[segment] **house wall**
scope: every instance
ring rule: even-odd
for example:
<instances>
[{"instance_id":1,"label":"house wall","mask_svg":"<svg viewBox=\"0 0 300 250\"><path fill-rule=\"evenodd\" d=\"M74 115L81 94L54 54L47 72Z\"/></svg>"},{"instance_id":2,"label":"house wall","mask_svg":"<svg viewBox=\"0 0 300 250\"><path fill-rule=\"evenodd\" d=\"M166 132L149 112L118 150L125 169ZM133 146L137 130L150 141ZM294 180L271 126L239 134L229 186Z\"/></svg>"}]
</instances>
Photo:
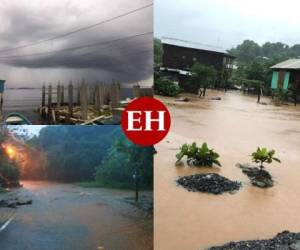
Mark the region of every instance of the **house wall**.
<instances>
[{"instance_id":1,"label":"house wall","mask_svg":"<svg viewBox=\"0 0 300 250\"><path fill-rule=\"evenodd\" d=\"M162 66L166 68L178 69L185 70L189 71L192 66L196 63L212 66L217 70L217 77L215 87L224 87L224 84L230 76L232 70L233 62L233 58L228 57L221 53L209 51L190 48L181 47L167 44L163 44L163 49ZM194 93L199 91L195 86L188 86L192 84L189 81L189 77L185 76L179 76L178 79L179 84L185 91Z\"/></svg>"},{"instance_id":2,"label":"house wall","mask_svg":"<svg viewBox=\"0 0 300 250\"><path fill-rule=\"evenodd\" d=\"M273 89L279 88L288 89L291 84L295 85L298 89L300 85L300 71L296 70L285 70L281 69L283 70L277 70L273 71L272 81L271 85L272 89Z\"/></svg>"},{"instance_id":3,"label":"house wall","mask_svg":"<svg viewBox=\"0 0 300 250\"><path fill-rule=\"evenodd\" d=\"M163 44L163 56L162 60L163 64L163 67L186 70L190 69L196 62L206 65L210 65L214 66L217 71L222 71L225 63L224 56L222 53L219 53L202 50L181 47L165 44Z\"/></svg>"}]
</instances>

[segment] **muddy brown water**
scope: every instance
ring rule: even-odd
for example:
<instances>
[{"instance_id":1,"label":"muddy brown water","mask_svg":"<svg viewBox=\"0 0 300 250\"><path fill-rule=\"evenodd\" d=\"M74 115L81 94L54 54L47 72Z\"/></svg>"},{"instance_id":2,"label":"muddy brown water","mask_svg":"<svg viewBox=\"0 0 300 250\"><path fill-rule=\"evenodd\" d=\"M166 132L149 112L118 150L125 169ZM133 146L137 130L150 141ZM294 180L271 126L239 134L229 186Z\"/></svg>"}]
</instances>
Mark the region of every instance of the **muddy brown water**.
<instances>
[{"instance_id":1,"label":"muddy brown water","mask_svg":"<svg viewBox=\"0 0 300 250\"><path fill-rule=\"evenodd\" d=\"M167 104L171 113L172 123L170 133L156 148L158 153L155 157L155 190L154 245L156 250L182 250L205 249L211 246L223 244L230 241L270 238L284 230L288 230L300 232L300 104L297 108L291 105L278 107L270 104L270 100L265 97L261 99L270 105L261 105L256 103L256 97L245 96L237 93L210 91L208 97L220 96L223 100L199 100L193 97L191 102L186 103L176 102L171 98L158 97ZM180 176L208 172L215 172L233 180L243 181L243 188L234 195L228 194L217 196L206 194L189 192L183 188L176 185L175 180ZM275 179L275 187L268 189L261 189L251 186L248 179L234 164L250 162L250 153L255 150L258 146L264 146L275 149L278 157L282 160L282 164L274 163L267 167ZM201 143L205 141L221 155L222 168L209 169L205 168L200 169L190 168L185 165L180 167L175 167L175 155L181 144L194 141Z\"/></svg>"}]
</instances>

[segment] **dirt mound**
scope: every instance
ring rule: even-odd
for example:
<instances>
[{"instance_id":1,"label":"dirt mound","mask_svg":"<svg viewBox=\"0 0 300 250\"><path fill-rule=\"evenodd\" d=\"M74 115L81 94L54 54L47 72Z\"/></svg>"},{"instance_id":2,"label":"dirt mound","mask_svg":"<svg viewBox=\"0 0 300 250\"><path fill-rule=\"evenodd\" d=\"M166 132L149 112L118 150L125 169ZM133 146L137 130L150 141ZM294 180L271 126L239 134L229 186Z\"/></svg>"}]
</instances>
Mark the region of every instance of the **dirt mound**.
<instances>
[{"instance_id":1,"label":"dirt mound","mask_svg":"<svg viewBox=\"0 0 300 250\"><path fill-rule=\"evenodd\" d=\"M232 192L237 190L241 187L241 183L236 181L232 181L218 174L212 173L208 174L198 174L187 176L180 177L177 181L177 183L185 188L189 191L198 192L196 191L216 194L221 194L225 192Z\"/></svg>"}]
</instances>

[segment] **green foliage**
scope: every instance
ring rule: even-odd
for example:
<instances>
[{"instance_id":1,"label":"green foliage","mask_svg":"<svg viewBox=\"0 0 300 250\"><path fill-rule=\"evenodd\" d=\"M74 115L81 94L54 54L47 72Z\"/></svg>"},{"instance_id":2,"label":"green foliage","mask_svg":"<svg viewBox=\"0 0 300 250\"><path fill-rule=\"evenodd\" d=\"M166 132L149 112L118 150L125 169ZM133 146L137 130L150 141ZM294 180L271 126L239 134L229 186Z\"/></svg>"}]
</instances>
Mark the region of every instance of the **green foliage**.
<instances>
[{"instance_id":1,"label":"green foliage","mask_svg":"<svg viewBox=\"0 0 300 250\"><path fill-rule=\"evenodd\" d=\"M268 149L264 147L262 148L258 147L256 151L251 154L252 160L252 161L256 163L260 163L260 168L262 169L264 168L263 164L266 163L270 164L271 163L274 161L281 163L279 162L281 162L278 158L274 157L275 153L275 150L268 150Z\"/></svg>"},{"instance_id":2,"label":"green foliage","mask_svg":"<svg viewBox=\"0 0 300 250\"><path fill-rule=\"evenodd\" d=\"M140 187L144 189L148 189L153 187L153 147L141 147L134 144L125 139L122 135L122 138L116 141L110 149L100 165L97 169L96 176L96 182L105 187L110 187L134 189L134 182L133 177L134 169L138 171Z\"/></svg>"},{"instance_id":3,"label":"green foliage","mask_svg":"<svg viewBox=\"0 0 300 250\"><path fill-rule=\"evenodd\" d=\"M191 82L200 88L202 87L206 89L207 88L213 85L216 79L216 71L213 66L207 66L202 64L196 63L192 66L191 71Z\"/></svg>"},{"instance_id":4,"label":"green foliage","mask_svg":"<svg viewBox=\"0 0 300 250\"><path fill-rule=\"evenodd\" d=\"M255 42L251 40L244 40L243 43L230 50L229 49L229 53L237 57L238 62L243 63L250 63L254 60L261 58L265 58L271 61L273 60L277 62L285 60L289 58L295 57L299 56L300 50L300 45L298 44L291 47L283 43L279 42L273 43L267 42L261 46Z\"/></svg>"},{"instance_id":5,"label":"green foliage","mask_svg":"<svg viewBox=\"0 0 300 250\"><path fill-rule=\"evenodd\" d=\"M159 77L155 80L154 85L154 90L156 94L164 96L177 97L180 92L180 87L172 81L164 77Z\"/></svg>"},{"instance_id":6,"label":"green foliage","mask_svg":"<svg viewBox=\"0 0 300 250\"><path fill-rule=\"evenodd\" d=\"M274 103L279 105L285 102L289 101L290 98L293 97L294 94L293 91L289 90L286 90L282 88L278 88L273 90L273 94L274 100L273 98Z\"/></svg>"},{"instance_id":7,"label":"green foliage","mask_svg":"<svg viewBox=\"0 0 300 250\"><path fill-rule=\"evenodd\" d=\"M24 177L32 179L32 175L36 179L44 179L69 182L78 182L80 186L93 187L126 188L134 188L132 175L134 169L137 169L140 177L140 188L151 189L153 186L153 148L140 147L129 142L124 136L120 126L110 125L105 126L48 126L42 129L39 135L26 142L28 145L45 153L47 161L43 164L38 165L38 168L30 172Z\"/></svg>"},{"instance_id":8,"label":"green foliage","mask_svg":"<svg viewBox=\"0 0 300 250\"><path fill-rule=\"evenodd\" d=\"M0 187L14 187L19 186L19 180L20 174L19 169L15 163L14 161L9 160L4 156L0 161Z\"/></svg>"},{"instance_id":9,"label":"green foliage","mask_svg":"<svg viewBox=\"0 0 300 250\"><path fill-rule=\"evenodd\" d=\"M161 40L157 38L154 38L154 63L155 67L160 66L162 65L162 61L163 51Z\"/></svg>"},{"instance_id":10,"label":"green foliage","mask_svg":"<svg viewBox=\"0 0 300 250\"><path fill-rule=\"evenodd\" d=\"M1 146L4 141L5 141L6 137L6 132L3 128L0 128L0 186L0 192L4 190L1 188L10 187L15 187L19 186L19 182L20 172L15 161L14 160L10 160L5 152Z\"/></svg>"},{"instance_id":11,"label":"green foliage","mask_svg":"<svg viewBox=\"0 0 300 250\"><path fill-rule=\"evenodd\" d=\"M36 168L32 168L26 174L25 172L23 178L46 179L60 181L65 181L69 182L94 180L94 178L96 167L100 165L108 150L114 142L116 140L121 136L122 132L119 126L109 125L104 126L48 126L42 129L39 136L31 139L27 144L44 153L47 160Z\"/></svg>"},{"instance_id":12,"label":"green foliage","mask_svg":"<svg viewBox=\"0 0 300 250\"><path fill-rule=\"evenodd\" d=\"M237 57L236 61L237 65L237 69L233 71L232 79L237 85L241 85L239 79L256 80L264 81L263 90L264 95L270 95L272 91L271 92L271 87L272 71L269 67L289 58L298 57L300 52L300 45L295 45L291 47L285 44L279 42L275 43L267 42L261 46L253 41L249 40L245 40L243 43L230 50L229 49L229 53Z\"/></svg>"},{"instance_id":13,"label":"green foliage","mask_svg":"<svg viewBox=\"0 0 300 250\"><path fill-rule=\"evenodd\" d=\"M231 48L233 49L229 50L229 53L237 57L239 61L245 62L248 63L250 62L257 57L262 55L260 46L258 44L251 40L244 40L242 44L239 45L235 48Z\"/></svg>"},{"instance_id":14,"label":"green foliage","mask_svg":"<svg viewBox=\"0 0 300 250\"><path fill-rule=\"evenodd\" d=\"M201 147L197 147L196 143L194 142L191 144L184 144L180 149L180 153L176 154L177 162L178 162L185 156L187 156L187 161L189 165L198 166L207 166L211 167L215 164L219 166L221 166L220 162L218 161L219 155L220 154L216 153L213 149L209 149L207 145L207 143L203 143Z\"/></svg>"}]
</instances>

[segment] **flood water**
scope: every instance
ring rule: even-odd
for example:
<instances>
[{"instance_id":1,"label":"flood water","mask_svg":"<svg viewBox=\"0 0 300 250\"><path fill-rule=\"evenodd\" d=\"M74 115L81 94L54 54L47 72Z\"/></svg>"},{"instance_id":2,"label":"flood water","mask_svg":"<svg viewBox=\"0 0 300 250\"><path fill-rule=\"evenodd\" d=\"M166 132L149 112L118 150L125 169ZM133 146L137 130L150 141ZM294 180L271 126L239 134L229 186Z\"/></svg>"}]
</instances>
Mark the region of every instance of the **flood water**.
<instances>
[{"instance_id":1,"label":"flood water","mask_svg":"<svg viewBox=\"0 0 300 250\"><path fill-rule=\"evenodd\" d=\"M205 249L211 246L223 244L230 241L270 238L284 230L300 232L300 107L288 106L261 105L256 103L256 97L251 97L236 93L210 91L208 97L222 96L222 101L194 98L191 102L185 103L176 102L171 98L160 98L167 104L171 114L172 121L170 133L156 148L158 153L155 157L155 215L154 219L155 231L155 249L160 250ZM189 192L183 188L176 185L175 180L180 176L208 172L215 172L231 179L243 182L243 188L235 194L225 194L217 196L208 194ZM241 163L251 162L250 155L258 146L264 146L275 149L278 157L282 160L282 164L276 163L267 166L275 181L274 187L269 189L261 189L251 186L247 177L235 165ZM187 166L175 167L175 155L182 143L190 143L195 141L199 144L206 142L220 154L221 168L211 169L207 168L195 169ZM269 98L262 98L262 102L270 102Z\"/></svg>"}]
</instances>

